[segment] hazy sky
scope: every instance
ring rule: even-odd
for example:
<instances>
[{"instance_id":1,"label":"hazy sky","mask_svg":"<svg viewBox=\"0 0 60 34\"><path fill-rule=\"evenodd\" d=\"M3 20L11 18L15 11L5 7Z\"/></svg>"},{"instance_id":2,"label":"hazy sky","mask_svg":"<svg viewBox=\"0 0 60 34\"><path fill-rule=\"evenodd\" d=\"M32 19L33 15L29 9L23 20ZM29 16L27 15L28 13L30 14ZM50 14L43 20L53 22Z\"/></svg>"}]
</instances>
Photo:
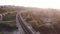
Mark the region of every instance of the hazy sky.
<instances>
[{"instance_id":1,"label":"hazy sky","mask_svg":"<svg viewBox=\"0 0 60 34\"><path fill-rule=\"evenodd\" d=\"M0 0L0 5L10 5L21 6L30 7L34 7L47 8L55 8L60 9L60 0Z\"/></svg>"}]
</instances>

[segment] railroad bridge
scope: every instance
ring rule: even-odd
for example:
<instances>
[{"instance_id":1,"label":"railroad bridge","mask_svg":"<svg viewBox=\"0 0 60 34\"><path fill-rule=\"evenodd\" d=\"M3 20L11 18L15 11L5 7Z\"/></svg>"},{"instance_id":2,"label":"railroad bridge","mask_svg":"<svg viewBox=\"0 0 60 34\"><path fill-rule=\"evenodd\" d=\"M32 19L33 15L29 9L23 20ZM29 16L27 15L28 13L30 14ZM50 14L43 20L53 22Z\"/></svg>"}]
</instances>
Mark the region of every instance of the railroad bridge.
<instances>
[{"instance_id":1,"label":"railroad bridge","mask_svg":"<svg viewBox=\"0 0 60 34\"><path fill-rule=\"evenodd\" d=\"M16 15L16 24L18 28L19 33L16 34L40 34L40 32L36 32L33 28L26 23L26 21L24 21L23 16L22 18L21 13Z\"/></svg>"}]
</instances>

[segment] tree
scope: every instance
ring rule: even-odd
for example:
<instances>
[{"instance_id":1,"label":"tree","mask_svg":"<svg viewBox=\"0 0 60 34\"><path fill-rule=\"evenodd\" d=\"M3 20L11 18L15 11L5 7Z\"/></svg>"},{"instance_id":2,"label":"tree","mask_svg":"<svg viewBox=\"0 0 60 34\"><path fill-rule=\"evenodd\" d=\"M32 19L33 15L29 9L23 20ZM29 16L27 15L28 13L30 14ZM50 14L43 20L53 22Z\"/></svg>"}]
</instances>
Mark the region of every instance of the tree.
<instances>
[{"instance_id":1,"label":"tree","mask_svg":"<svg viewBox=\"0 0 60 34\"><path fill-rule=\"evenodd\" d=\"M0 14L7 12L3 9L3 6L1 6L0 9Z\"/></svg>"}]
</instances>

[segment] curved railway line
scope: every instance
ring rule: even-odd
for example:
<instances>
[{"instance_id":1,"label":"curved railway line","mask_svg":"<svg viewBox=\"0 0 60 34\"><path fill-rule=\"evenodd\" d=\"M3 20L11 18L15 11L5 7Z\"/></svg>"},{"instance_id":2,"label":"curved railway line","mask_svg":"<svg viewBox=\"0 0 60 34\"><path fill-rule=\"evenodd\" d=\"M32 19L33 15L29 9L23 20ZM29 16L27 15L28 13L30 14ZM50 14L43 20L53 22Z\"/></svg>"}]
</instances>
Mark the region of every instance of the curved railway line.
<instances>
[{"instance_id":1,"label":"curved railway line","mask_svg":"<svg viewBox=\"0 0 60 34\"><path fill-rule=\"evenodd\" d=\"M20 22L16 22L20 24L18 25L17 23L18 29L20 29L19 26L21 26L21 27L24 32L24 34L39 34L41 33L36 33L38 32L34 31L34 29L29 26L28 25L24 20L21 15L22 14L18 14L17 16L16 14L17 20L18 21Z\"/></svg>"}]
</instances>

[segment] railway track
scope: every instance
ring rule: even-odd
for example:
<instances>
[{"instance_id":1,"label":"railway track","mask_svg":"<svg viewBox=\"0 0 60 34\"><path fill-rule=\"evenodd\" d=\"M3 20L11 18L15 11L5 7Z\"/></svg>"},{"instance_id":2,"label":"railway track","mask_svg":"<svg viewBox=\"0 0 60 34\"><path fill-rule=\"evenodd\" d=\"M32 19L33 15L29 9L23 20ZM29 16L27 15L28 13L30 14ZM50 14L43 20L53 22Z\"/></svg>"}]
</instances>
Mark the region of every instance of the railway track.
<instances>
[{"instance_id":1,"label":"railway track","mask_svg":"<svg viewBox=\"0 0 60 34\"><path fill-rule=\"evenodd\" d=\"M23 22L22 20L24 19L21 19L21 16L18 16L18 21L19 19L20 24L23 29L25 33L26 34L33 34L26 26Z\"/></svg>"},{"instance_id":2,"label":"railway track","mask_svg":"<svg viewBox=\"0 0 60 34\"><path fill-rule=\"evenodd\" d=\"M18 16L17 14L17 18L19 22L19 23L21 26L25 34L39 34L41 33L37 33L36 31L33 30L35 29L33 29L29 26L28 25L24 20L21 15L20 13ZM19 28L19 27L18 26L18 28Z\"/></svg>"}]
</instances>

